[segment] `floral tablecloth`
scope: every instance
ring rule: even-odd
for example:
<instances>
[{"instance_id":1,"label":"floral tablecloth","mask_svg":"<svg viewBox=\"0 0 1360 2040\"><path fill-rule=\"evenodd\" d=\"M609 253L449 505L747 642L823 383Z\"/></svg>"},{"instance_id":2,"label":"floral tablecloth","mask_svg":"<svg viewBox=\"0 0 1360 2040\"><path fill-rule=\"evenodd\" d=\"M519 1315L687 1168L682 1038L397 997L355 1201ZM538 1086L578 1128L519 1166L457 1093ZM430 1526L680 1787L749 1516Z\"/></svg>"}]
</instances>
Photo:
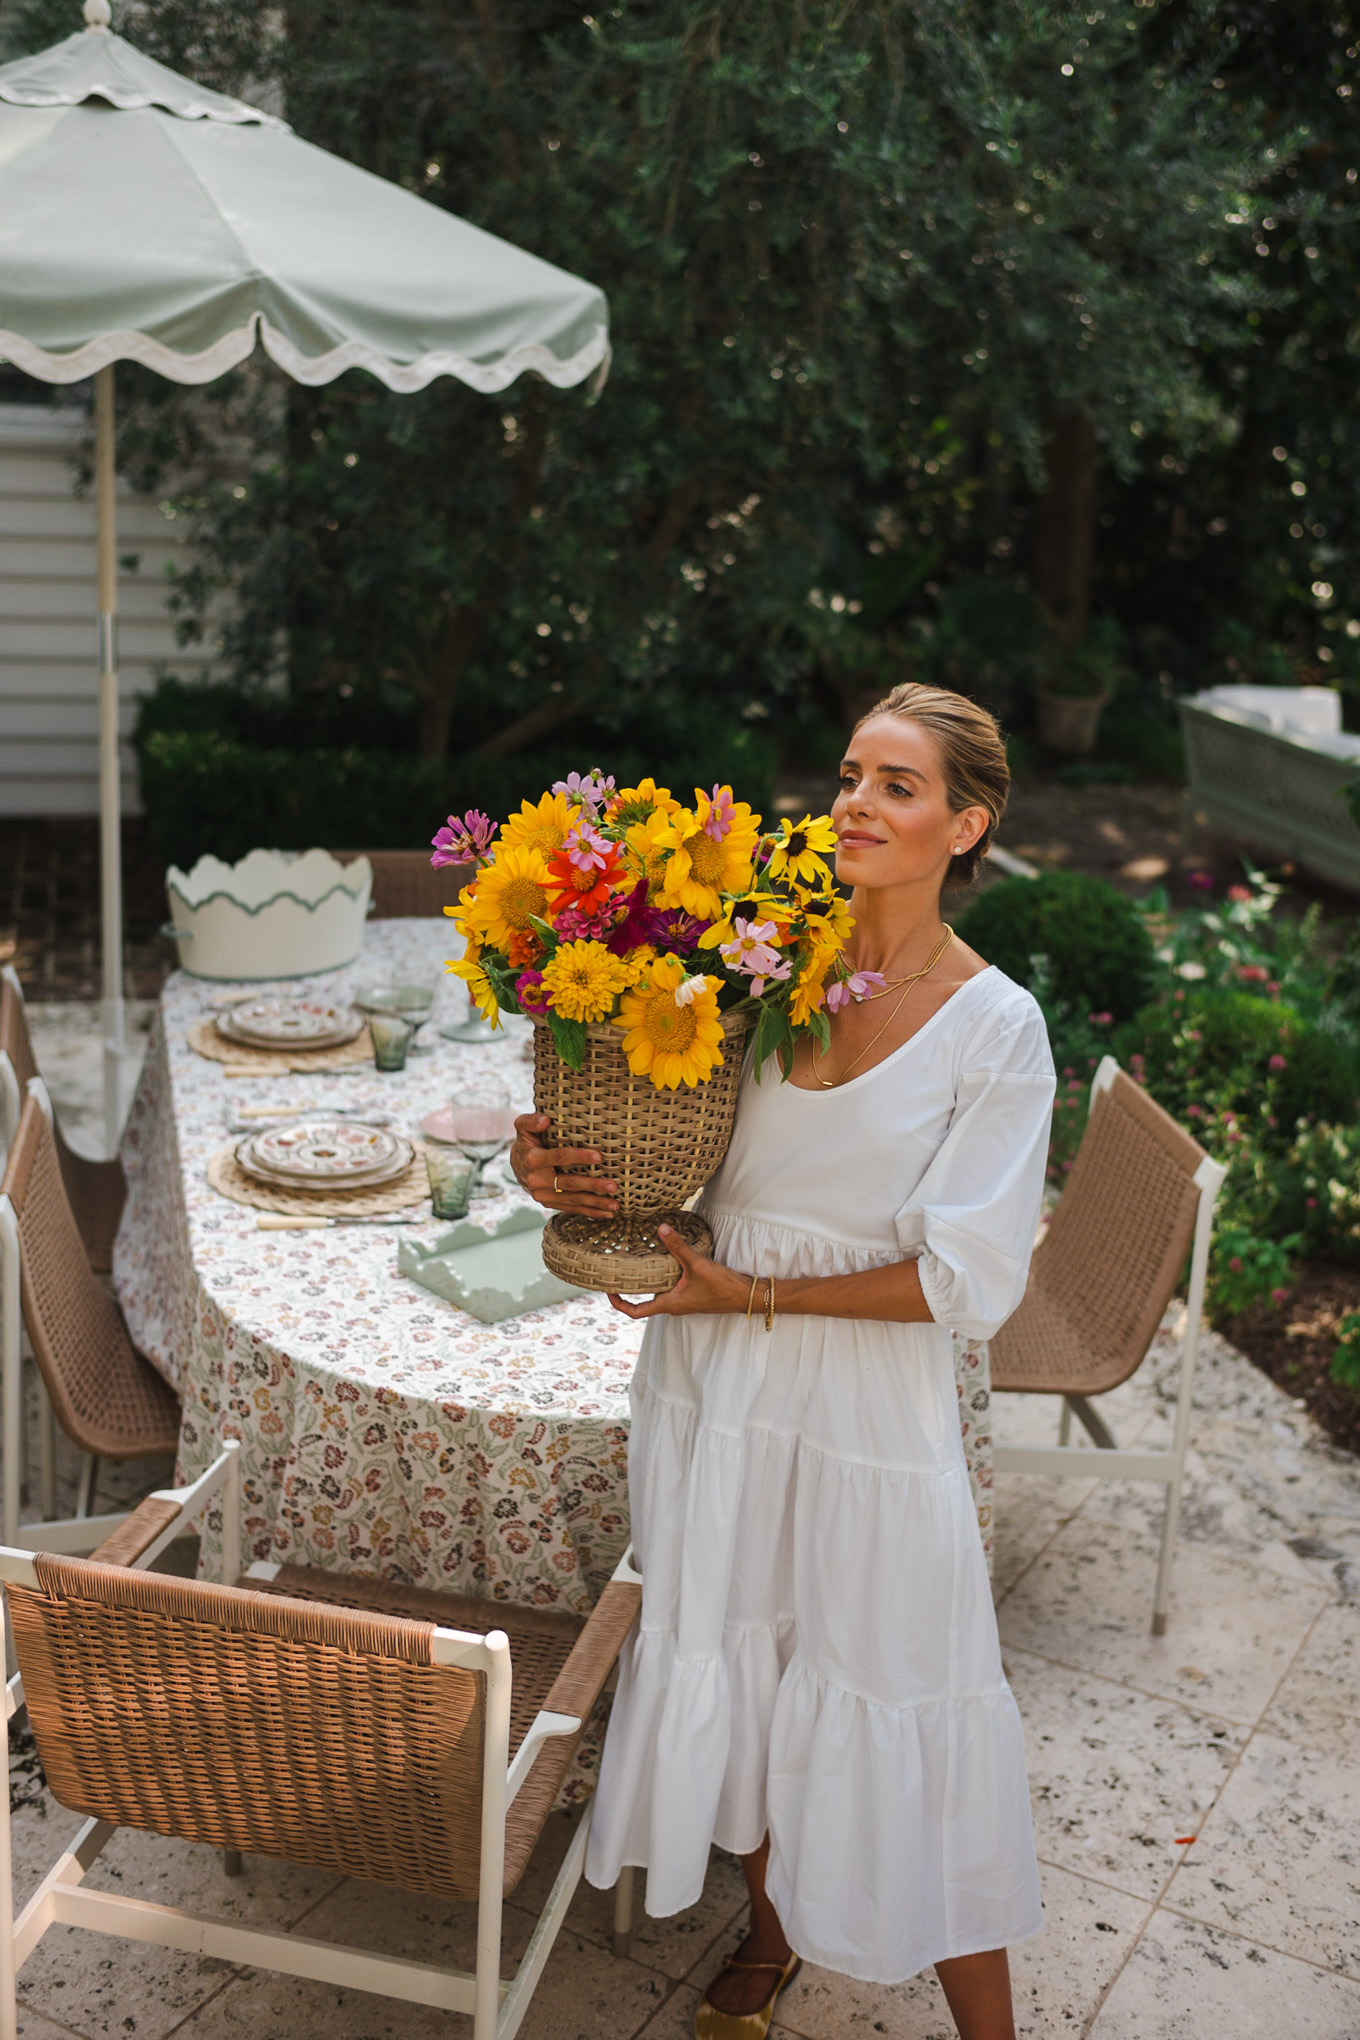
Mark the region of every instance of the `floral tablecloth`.
<instances>
[{"instance_id":1,"label":"floral tablecloth","mask_svg":"<svg viewBox=\"0 0 1360 2040\"><path fill-rule=\"evenodd\" d=\"M528 1110L533 1072L523 1056L524 1029L490 1047L458 1045L438 1038L440 1020L464 1018L463 987L444 980L426 1033L434 1052L412 1056L404 1073L234 1079L189 1049L186 1033L219 988L177 973L168 983L122 1149L131 1191L114 1254L114 1280L134 1338L183 1398L179 1477L196 1477L229 1437L242 1441L245 1562L259 1558L367 1572L514 1601L588 1610L627 1542L627 1391L642 1331L599 1298L582 1298L487 1327L395 1271L401 1234L432 1240L443 1227L427 1220L418 1228L349 1227L296 1233L259 1233L255 1213L223 1198L206 1183L208 1158L229 1140L228 1112L250 1102L340 1103L388 1111L406 1132L468 1080L496 1072ZM358 964L306 982L306 989L344 998L364 982L444 960L451 932L445 922L371 922ZM964 1442L989 1558L992 1534L989 1393L986 1346L956 1342ZM521 1193L511 1190L472 1213L494 1221Z\"/></svg>"}]
</instances>

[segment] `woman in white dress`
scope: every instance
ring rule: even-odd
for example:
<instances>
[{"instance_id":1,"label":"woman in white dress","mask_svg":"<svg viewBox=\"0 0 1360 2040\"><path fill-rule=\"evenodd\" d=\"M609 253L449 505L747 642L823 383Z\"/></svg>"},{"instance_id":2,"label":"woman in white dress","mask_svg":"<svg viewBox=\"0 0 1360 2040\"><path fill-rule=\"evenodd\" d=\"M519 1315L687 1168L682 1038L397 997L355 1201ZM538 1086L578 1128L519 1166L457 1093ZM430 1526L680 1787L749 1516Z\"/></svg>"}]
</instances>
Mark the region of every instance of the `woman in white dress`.
<instances>
[{"instance_id":1,"label":"woman in white dress","mask_svg":"<svg viewBox=\"0 0 1360 2040\"><path fill-rule=\"evenodd\" d=\"M1033 999L946 931L941 889L972 876L1005 806L1009 778L998 729L986 712L945 690L903 686L853 732L835 805L838 877L853 887L853 966L884 975L887 989L833 1015L826 1055L802 1042L789 1080L745 1078L731 1148L700 1205L716 1242L712 1261L668 1240L685 1273L670 1293L620 1311L651 1320L632 1389L630 1495L633 1541L644 1580L642 1625L624 1654L596 1798L586 1876L608 1887L627 1864L647 1868L646 1910L666 1916L699 1900L712 1842L741 1856L751 1896L750 1935L710 1983L695 2019L699 2040L761 2040L801 1956L854 1978L893 1984L934 1963L962 2040L1014 2040L1007 1948L1042 1924L1021 1727L1001 1663L987 1572L962 1449L950 1335L990 1336L1020 1302L1039 1213L1054 1084L1045 1026ZM553 1193L556 1169L595 1157L541 1146L542 1120L525 1117L513 1157L521 1181L553 1208L612 1211L609 1182Z\"/></svg>"}]
</instances>

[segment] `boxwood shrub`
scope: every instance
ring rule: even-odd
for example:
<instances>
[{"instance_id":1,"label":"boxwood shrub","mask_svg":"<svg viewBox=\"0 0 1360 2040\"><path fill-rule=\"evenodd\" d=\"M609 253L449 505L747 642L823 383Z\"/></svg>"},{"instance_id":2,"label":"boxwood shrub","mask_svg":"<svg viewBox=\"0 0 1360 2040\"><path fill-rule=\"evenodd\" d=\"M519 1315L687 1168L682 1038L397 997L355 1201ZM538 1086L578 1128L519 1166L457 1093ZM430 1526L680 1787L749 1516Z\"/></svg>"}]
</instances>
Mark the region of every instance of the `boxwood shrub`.
<instances>
[{"instance_id":1,"label":"boxwood shrub","mask_svg":"<svg viewBox=\"0 0 1360 2040\"><path fill-rule=\"evenodd\" d=\"M1130 1018L1149 1002L1155 986L1157 968L1152 943L1136 906L1106 881L1075 872L1053 872L1034 878L1006 878L987 888L956 922L957 933L986 959L1021 984L1031 985L1036 979L1035 957L1047 958L1046 991L1052 1002L1081 1017L1100 1011L1121 1022Z\"/></svg>"}]
</instances>

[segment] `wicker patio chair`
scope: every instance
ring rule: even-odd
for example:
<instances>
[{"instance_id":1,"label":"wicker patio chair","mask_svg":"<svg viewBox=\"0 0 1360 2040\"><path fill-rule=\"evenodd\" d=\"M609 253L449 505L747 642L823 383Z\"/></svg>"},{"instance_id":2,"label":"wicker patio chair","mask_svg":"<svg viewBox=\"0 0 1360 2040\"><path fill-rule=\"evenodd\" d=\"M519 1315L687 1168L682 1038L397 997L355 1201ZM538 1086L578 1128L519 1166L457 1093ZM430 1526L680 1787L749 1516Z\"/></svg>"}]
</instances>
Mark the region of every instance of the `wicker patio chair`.
<instances>
[{"instance_id":1,"label":"wicker patio chair","mask_svg":"<svg viewBox=\"0 0 1360 2040\"><path fill-rule=\"evenodd\" d=\"M68 1202L50 1109L40 1078L30 1082L0 1186L0 1514L5 1543L72 1552L89 1551L125 1518L90 1516L98 1461L175 1452L181 1408L173 1390L134 1347L116 1302L92 1273ZM78 1516L50 1521L53 1506L48 1455L44 1453L44 1505L50 1520L19 1526L22 1413L21 1316L56 1420L85 1456Z\"/></svg>"},{"instance_id":2,"label":"wicker patio chair","mask_svg":"<svg viewBox=\"0 0 1360 2040\"><path fill-rule=\"evenodd\" d=\"M16 1973L49 1926L67 1924L473 2015L472 2040L509 2040L517 2032L583 1870L590 1811L581 1819L526 1953L510 1983L500 1982L502 1900L518 1886L581 1734L640 1610L640 1580L625 1559L589 1618L296 1568L254 1567L233 1587L150 1574L143 1568L220 1493L224 1555L239 1552L239 1450L232 1445L194 1487L150 1497L129 1521L117 1545L83 1561L0 1548L19 1674L11 1684L10 1713L25 1705L46 1776L55 1798L86 1821L15 1922L0 1918L0 2040L16 2035ZM472 1974L284 1932L262 1930L82 1886L84 1875L119 1826L386 1883L414 1893L477 1901L476 1967ZM0 1863L8 1900L10 1836L5 1804Z\"/></svg>"},{"instance_id":3,"label":"wicker patio chair","mask_svg":"<svg viewBox=\"0 0 1360 2040\"><path fill-rule=\"evenodd\" d=\"M1062 1396L1058 1445L1050 1448L997 1445L994 1462L997 1471L1156 1481L1167 1490L1153 1608L1152 1633L1165 1632L1214 1205L1226 1172L1109 1057L1105 1057L1093 1080L1090 1119L1074 1166L1046 1234L1035 1251L1024 1299L990 1344L992 1390ZM1133 1375L1143 1362L1190 1255L1187 1308L1172 1445L1165 1451L1123 1450L1089 1398L1105 1394ZM1068 1444L1074 1413L1098 1450Z\"/></svg>"},{"instance_id":4,"label":"wicker patio chair","mask_svg":"<svg viewBox=\"0 0 1360 2040\"><path fill-rule=\"evenodd\" d=\"M91 1267L103 1273L112 1268L112 1248L126 1198L126 1182L120 1160L92 1161L70 1149L57 1125L54 1138L68 1199ZM14 1140L23 1098L31 1079L40 1074L31 1042L21 984L12 966L6 965L0 973L0 1113L6 1150Z\"/></svg>"},{"instance_id":5,"label":"wicker patio chair","mask_svg":"<svg viewBox=\"0 0 1360 2040\"><path fill-rule=\"evenodd\" d=\"M371 912L376 919L442 917L445 906L456 904L460 890L475 875L472 865L432 868L427 850L340 850L332 853L340 863L348 863L362 855L369 858L373 872Z\"/></svg>"}]
</instances>

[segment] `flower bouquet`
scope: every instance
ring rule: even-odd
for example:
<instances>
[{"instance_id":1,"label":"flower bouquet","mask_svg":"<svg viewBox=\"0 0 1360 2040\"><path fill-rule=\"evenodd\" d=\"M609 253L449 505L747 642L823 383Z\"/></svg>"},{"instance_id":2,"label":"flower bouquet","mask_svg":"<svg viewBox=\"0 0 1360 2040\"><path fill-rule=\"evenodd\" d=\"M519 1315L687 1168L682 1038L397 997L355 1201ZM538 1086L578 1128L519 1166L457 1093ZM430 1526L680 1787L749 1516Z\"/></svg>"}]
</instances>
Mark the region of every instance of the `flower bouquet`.
<instances>
[{"instance_id":1,"label":"flower bouquet","mask_svg":"<svg viewBox=\"0 0 1360 2040\"><path fill-rule=\"evenodd\" d=\"M550 1145L593 1147L604 1157L595 1170L618 1183L620 1212L613 1222L559 1213L544 1231L544 1259L558 1275L586 1287L640 1291L672 1287L679 1268L655 1234L663 1217L704 1252L712 1243L701 1221L677 1208L716 1171L730 1139L745 1037L753 1030L757 1074L772 1055L787 1075L798 1036L809 1032L826 1043L829 1012L882 983L870 973L852 974L842 952L853 923L825 859L837 841L829 818L809 816L765 833L759 816L721 785L686 806L649 779L622 790L597 771L572 775L498 827L477 810L450 821L434 838L434 863L476 862L476 874L449 911L466 942L465 956L449 965L493 1027L507 1011L535 1022L535 1101L551 1122Z\"/></svg>"}]
</instances>

